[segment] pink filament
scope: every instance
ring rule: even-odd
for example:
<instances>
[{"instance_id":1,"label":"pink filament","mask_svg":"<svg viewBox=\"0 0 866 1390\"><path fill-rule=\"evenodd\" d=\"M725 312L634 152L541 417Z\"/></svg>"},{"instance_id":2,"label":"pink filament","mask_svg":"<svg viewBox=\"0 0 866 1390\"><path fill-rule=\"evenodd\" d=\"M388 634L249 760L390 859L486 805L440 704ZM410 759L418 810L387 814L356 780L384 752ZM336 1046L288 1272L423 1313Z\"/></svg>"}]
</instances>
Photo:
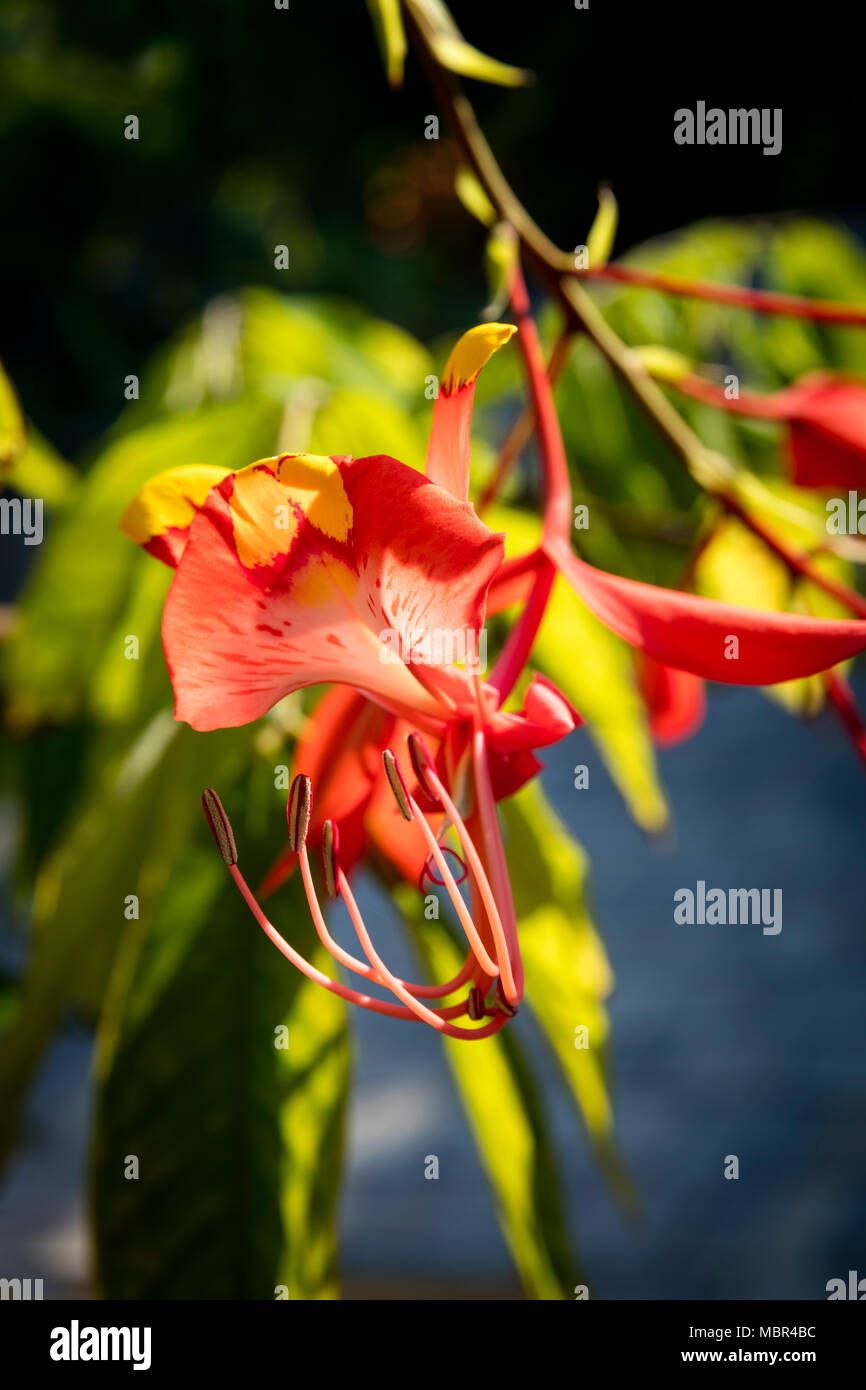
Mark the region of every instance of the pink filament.
<instances>
[{"instance_id":1,"label":"pink filament","mask_svg":"<svg viewBox=\"0 0 866 1390\"><path fill-rule=\"evenodd\" d=\"M482 863L467 828L449 795L431 764L426 769L426 775L434 792L439 798L453 824L470 867L474 875L494 938L498 968L486 973L499 974L506 999L509 1003L516 1004L522 996L522 989L518 988L512 968L511 951L515 951L519 962L519 953L516 940L516 923L513 932L506 935L494 895ZM506 902L511 904L510 888L506 886ZM420 818L418 806L410 799L413 809ZM495 820L495 802L493 812L497 839L499 830ZM509 947L508 935L512 937L513 945ZM485 827L485 839L490 838Z\"/></svg>"},{"instance_id":2,"label":"pink filament","mask_svg":"<svg viewBox=\"0 0 866 1390\"><path fill-rule=\"evenodd\" d=\"M364 995L329 978L300 955L281 935L265 915L251 891L237 865L230 865L229 870L252 913L271 942L306 977L328 991L362 1008L394 1018L414 1020L415 1016L408 1008ZM473 1040L479 1040L496 1034L508 1020L508 1016L498 1011L490 1022L477 1029L462 1028L439 1019L437 1030L449 1036Z\"/></svg>"},{"instance_id":3,"label":"pink filament","mask_svg":"<svg viewBox=\"0 0 866 1390\"><path fill-rule=\"evenodd\" d=\"M383 966L385 978L380 978L380 972L376 964L363 962L346 951L330 935L319 903L312 878L307 850L305 845L299 853L301 874L310 910L319 938L332 957L349 970L366 978L391 988L390 980L396 978ZM475 959L470 951L458 976L444 984L426 986L398 980L399 985L413 996L436 998L452 993L470 978L474 977ZM363 938L357 926L360 920L362 931L367 933L350 890L342 894L357 934L363 947ZM341 870L337 870L342 889L343 875Z\"/></svg>"}]
</instances>

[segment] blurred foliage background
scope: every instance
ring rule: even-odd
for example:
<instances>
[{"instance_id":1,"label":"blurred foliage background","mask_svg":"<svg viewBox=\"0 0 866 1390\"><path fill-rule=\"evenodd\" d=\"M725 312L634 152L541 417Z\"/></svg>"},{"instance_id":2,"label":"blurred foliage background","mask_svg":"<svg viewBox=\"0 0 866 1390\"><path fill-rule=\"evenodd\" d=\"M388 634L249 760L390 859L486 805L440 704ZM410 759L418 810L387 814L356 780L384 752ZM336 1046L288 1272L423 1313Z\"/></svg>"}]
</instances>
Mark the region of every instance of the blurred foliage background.
<instances>
[{"instance_id":1,"label":"blurred foliage background","mask_svg":"<svg viewBox=\"0 0 866 1390\"><path fill-rule=\"evenodd\" d=\"M155 471L188 462L238 465L282 449L391 454L420 467L431 413L423 385L484 301L483 236L452 195L456 156L448 138L422 139L431 99L414 64L403 93L387 91L364 5L293 5L288 13L227 0L191 7L8 3L0 16L0 180L12 253L4 257L0 351L32 429L10 477L11 488L46 500L48 535L41 549L2 545L7 621L3 624L3 789L16 831L6 904L30 942L28 970L3 982L0 1073L3 1157L14 1151L28 1090L55 1032L71 1014L94 1030L96 1091L90 1174L96 1289L114 1297L268 1297L282 1284L297 1298L337 1296L335 1215L351 1048L342 1007L292 974L243 918L199 812L200 787L216 784L262 871L281 847L285 794L273 784L313 698L291 700L253 728L201 735L173 724L158 622L170 574L119 535L116 521L129 496ZM533 213L565 246L584 241L600 176L612 177L623 208L620 242L644 265L830 298L866 300L866 267L827 157L840 129L786 106L785 157L748 152L731 180L731 151L715 151L716 167L671 143L670 56L651 69L638 62L642 38L658 32L657 12L634 16L628 58L611 38L618 18L551 6L531 18L479 5L462 18L467 36L541 74L530 91L481 91L477 103L491 139ZM628 1209L635 1193L614 1147L605 1007L612 975L586 899L586 857L537 788L508 805L506 827L526 955L531 1018L479 1047L446 1049L523 1286L532 1297L567 1297L578 1273L567 1238L550 1117L525 1044L530 1031L555 1061L613 1194ZM592 562L659 583L674 583L706 516L704 503L586 345L577 343L557 394L577 495L593 506L585 553ZM536 659L578 706L632 817L647 832L663 831L669 816L630 653L562 588L539 637ZM608 288L596 297L628 343L661 342L706 362L732 365L750 387L768 390L819 364L866 371L863 335ZM773 519L801 542L821 528L822 503L784 484L773 430L689 404L682 407L706 440L762 475ZM696 582L704 593L763 606L832 608L818 591L792 590L785 573L730 522L704 553ZM502 352L483 374L473 430L474 468L482 481L521 399L517 358ZM535 535L532 451L491 519L519 550ZM439 978L455 954L448 925L419 924L417 896L400 900L424 967ZM289 887L279 904L295 942L312 952L312 928ZM821 691L808 682L770 693L795 713L814 710ZM596 100L575 111L574 64L597 71ZM590 1025L591 1049L573 1047L573 1017ZM123 1155L140 1156L141 1180L124 1181ZM273 246L290 246L291 271L273 269ZM140 116L140 140L122 138L127 114ZM124 379L140 376L140 399L124 402ZM289 1027L290 1049L273 1048L276 1025ZM125 635L139 637L140 659L126 660ZM549 310L541 319L549 343L557 327ZM765 80L760 104L781 104ZM809 215L775 216L807 202Z\"/></svg>"}]
</instances>

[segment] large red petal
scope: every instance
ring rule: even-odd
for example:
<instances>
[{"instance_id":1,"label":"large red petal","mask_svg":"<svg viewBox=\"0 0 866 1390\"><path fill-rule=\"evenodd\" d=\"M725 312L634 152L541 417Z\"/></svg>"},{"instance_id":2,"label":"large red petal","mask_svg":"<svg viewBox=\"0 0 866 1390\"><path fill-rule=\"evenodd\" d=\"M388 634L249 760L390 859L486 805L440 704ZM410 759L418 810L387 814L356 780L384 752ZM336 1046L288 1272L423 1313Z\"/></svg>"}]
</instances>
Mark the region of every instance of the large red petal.
<instances>
[{"instance_id":1,"label":"large red petal","mask_svg":"<svg viewBox=\"0 0 866 1390\"><path fill-rule=\"evenodd\" d=\"M774 613L747 609L615 576L597 569L580 560L564 542L550 542L549 554L580 597L602 622L622 638L657 661L717 681L735 684L773 684L823 671L866 649L866 622L826 620L789 613Z\"/></svg>"},{"instance_id":2,"label":"large red petal","mask_svg":"<svg viewBox=\"0 0 866 1390\"><path fill-rule=\"evenodd\" d=\"M467 503L460 503L408 467L390 458L317 460L286 456L232 475L210 493L196 515L165 606L162 637L175 691L177 716L199 729L235 726L257 718L292 690L322 682L341 682L369 692L388 708L437 717L442 710L398 656L425 661L430 632L454 633L483 627L487 586L501 563L503 540L483 526ZM280 530L273 519L282 506L289 522Z\"/></svg>"}]
</instances>

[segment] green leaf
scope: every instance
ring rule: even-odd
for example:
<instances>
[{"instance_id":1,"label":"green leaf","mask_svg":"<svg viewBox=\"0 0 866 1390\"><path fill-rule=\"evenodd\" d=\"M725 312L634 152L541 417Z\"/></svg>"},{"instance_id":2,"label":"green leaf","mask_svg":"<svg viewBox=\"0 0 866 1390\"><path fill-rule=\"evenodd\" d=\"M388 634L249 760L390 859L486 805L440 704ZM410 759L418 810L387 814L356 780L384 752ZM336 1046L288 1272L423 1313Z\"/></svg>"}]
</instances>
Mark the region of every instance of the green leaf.
<instances>
[{"instance_id":1,"label":"green leaf","mask_svg":"<svg viewBox=\"0 0 866 1390\"><path fill-rule=\"evenodd\" d=\"M539 1086L510 1026L497 1035L479 1042L443 1038L444 1051L466 1111L480 1157L497 1199L497 1217L528 1296L541 1300L570 1299L579 1276L566 1232L567 1227L553 1147L539 1095ZM458 971L463 959L444 921L425 920L417 893L403 888L397 896L408 923L415 928L415 937L431 979L448 979Z\"/></svg>"},{"instance_id":2,"label":"green leaf","mask_svg":"<svg viewBox=\"0 0 866 1390\"><path fill-rule=\"evenodd\" d=\"M91 1183L99 1291L108 1298L227 1299L336 1298L335 1208L340 1174L349 1051L342 1002L301 977L263 936L212 846L186 854L149 926L126 939L118 959L98 1039L97 1095ZM310 953L313 930L297 877L281 895L280 915L301 952ZM136 1180L124 1173L132 1155L139 1161Z\"/></svg>"},{"instance_id":3,"label":"green leaf","mask_svg":"<svg viewBox=\"0 0 866 1390\"><path fill-rule=\"evenodd\" d=\"M443 66L456 74L491 83L512 87L523 86L532 82L532 76L528 71L501 62L483 53L460 37L440 32L432 38L431 44L435 57Z\"/></svg>"},{"instance_id":4,"label":"green leaf","mask_svg":"<svg viewBox=\"0 0 866 1390\"><path fill-rule=\"evenodd\" d=\"M603 1002L613 988L613 977L604 948L587 907L588 858L553 811L538 783L531 783L501 805L504 823L503 833L519 927L527 999L569 1085L598 1158L614 1192L625 1206L634 1206L634 1190L614 1144L612 1109L607 1087L606 1064L609 1023Z\"/></svg>"},{"instance_id":5,"label":"green leaf","mask_svg":"<svg viewBox=\"0 0 866 1390\"><path fill-rule=\"evenodd\" d=\"M236 766L251 737L248 730L202 735L175 723L166 711L151 722L118 765L107 769L94 788L89 801L78 805L71 823L37 876L34 897L31 952L17 1010L0 1053L0 1114L3 1118L0 1158L6 1155L16 1138L19 1111L46 1047L71 1003L93 1018L99 1009L118 945L135 919L126 917L133 897L138 900L139 925L147 923L192 823L200 819L199 791L223 770Z\"/></svg>"},{"instance_id":6,"label":"green leaf","mask_svg":"<svg viewBox=\"0 0 866 1390\"><path fill-rule=\"evenodd\" d=\"M238 298L243 312L241 355L244 382L281 404L294 387L308 379L357 390L407 405L421 398L425 375L431 370L429 354L414 337L398 327L374 317L348 301L320 298L288 297L264 290L247 290Z\"/></svg>"},{"instance_id":7,"label":"green leaf","mask_svg":"<svg viewBox=\"0 0 866 1390\"><path fill-rule=\"evenodd\" d=\"M12 464L5 481L22 495L41 499L47 508L57 507L67 501L78 485L79 475L30 424L26 432L26 441Z\"/></svg>"},{"instance_id":8,"label":"green leaf","mask_svg":"<svg viewBox=\"0 0 866 1390\"><path fill-rule=\"evenodd\" d=\"M618 223L618 206L612 190L605 185L598 189L598 209L587 237L586 247L589 267L596 267L605 264L610 258L615 240Z\"/></svg>"},{"instance_id":9,"label":"green leaf","mask_svg":"<svg viewBox=\"0 0 866 1390\"><path fill-rule=\"evenodd\" d=\"M160 419L109 444L78 490L75 506L66 511L44 547L38 566L22 598L13 632L3 648L3 674L8 696L10 724L26 729L42 720L67 721L79 710L114 633L122 642L114 657L123 657L122 633L116 632L139 565L154 566L153 558L143 555L118 529L118 520L127 502L150 475L179 464L204 461L229 467L249 462L274 450L280 411L268 401L238 400L209 407L193 414Z\"/></svg>"},{"instance_id":10,"label":"green leaf","mask_svg":"<svg viewBox=\"0 0 866 1390\"><path fill-rule=\"evenodd\" d=\"M367 0L368 8L373 19L376 34L389 84L395 88L401 87L402 83L407 44L401 16L399 0Z\"/></svg>"},{"instance_id":11,"label":"green leaf","mask_svg":"<svg viewBox=\"0 0 866 1390\"><path fill-rule=\"evenodd\" d=\"M25 448L27 440L26 425L16 394L1 364L0 365L0 473L10 468Z\"/></svg>"},{"instance_id":12,"label":"green leaf","mask_svg":"<svg viewBox=\"0 0 866 1390\"><path fill-rule=\"evenodd\" d=\"M483 225L491 228L497 220L496 211L476 175L465 165L460 165L455 176L455 193L467 211Z\"/></svg>"},{"instance_id":13,"label":"green leaf","mask_svg":"<svg viewBox=\"0 0 866 1390\"><path fill-rule=\"evenodd\" d=\"M411 0L411 6L423 28L434 56L442 66L459 75L506 86L520 86L529 84L533 79L532 74L525 70L502 63L484 54L465 41L450 12L441 0Z\"/></svg>"},{"instance_id":14,"label":"green leaf","mask_svg":"<svg viewBox=\"0 0 866 1390\"><path fill-rule=\"evenodd\" d=\"M386 454L412 466L423 467L426 447L426 434L420 425L407 416L406 411L390 402L350 388L336 388L315 413L307 446L308 452L324 455L339 455L350 453L357 457Z\"/></svg>"}]
</instances>

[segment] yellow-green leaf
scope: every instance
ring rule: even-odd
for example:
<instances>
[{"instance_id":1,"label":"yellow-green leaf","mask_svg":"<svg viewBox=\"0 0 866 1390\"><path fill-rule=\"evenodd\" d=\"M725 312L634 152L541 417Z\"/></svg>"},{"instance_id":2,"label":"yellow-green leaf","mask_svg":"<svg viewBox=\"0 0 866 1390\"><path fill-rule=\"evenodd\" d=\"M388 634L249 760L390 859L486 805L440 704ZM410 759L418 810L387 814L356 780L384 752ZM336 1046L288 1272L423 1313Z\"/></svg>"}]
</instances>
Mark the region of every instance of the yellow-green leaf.
<instances>
[{"instance_id":1,"label":"yellow-green leaf","mask_svg":"<svg viewBox=\"0 0 866 1390\"><path fill-rule=\"evenodd\" d=\"M401 16L399 0L367 0L368 8L372 17L376 34L389 84L395 88L402 86L403 73L407 47L406 38Z\"/></svg>"},{"instance_id":2,"label":"yellow-green leaf","mask_svg":"<svg viewBox=\"0 0 866 1390\"><path fill-rule=\"evenodd\" d=\"M443 1038L446 1056L466 1111L484 1168L495 1193L500 1224L528 1296L539 1300L571 1299L578 1274L568 1240L557 1171L537 1085L509 1026L496 1036L477 1042ZM417 928L416 938L432 979L449 979L459 968L463 959L444 922L423 919L417 892L403 889L399 897L406 919Z\"/></svg>"},{"instance_id":3,"label":"yellow-green leaf","mask_svg":"<svg viewBox=\"0 0 866 1390\"><path fill-rule=\"evenodd\" d=\"M612 190L605 185L598 189L598 209L587 237L586 243L589 267L603 266L610 258L615 240L618 222L618 206Z\"/></svg>"},{"instance_id":4,"label":"yellow-green leaf","mask_svg":"<svg viewBox=\"0 0 866 1390\"><path fill-rule=\"evenodd\" d=\"M0 363L0 472L9 468L23 451L26 444L26 428L24 418L15 391Z\"/></svg>"}]
</instances>

